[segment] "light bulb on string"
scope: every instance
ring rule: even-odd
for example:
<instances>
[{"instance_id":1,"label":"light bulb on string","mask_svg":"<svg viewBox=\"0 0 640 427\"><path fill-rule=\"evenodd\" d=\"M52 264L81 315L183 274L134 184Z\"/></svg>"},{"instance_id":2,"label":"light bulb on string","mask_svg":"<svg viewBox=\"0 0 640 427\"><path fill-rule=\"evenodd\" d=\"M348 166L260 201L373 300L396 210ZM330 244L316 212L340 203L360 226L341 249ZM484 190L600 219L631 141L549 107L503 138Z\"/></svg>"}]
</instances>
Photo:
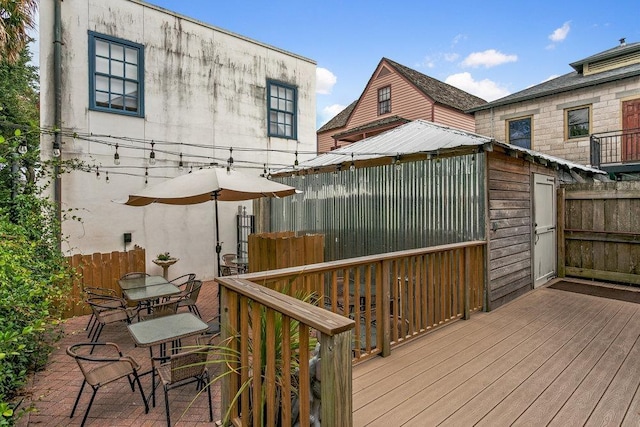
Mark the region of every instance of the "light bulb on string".
<instances>
[{"instance_id":1,"label":"light bulb on string","mask_svg":"<svg viewBox=\"0 0 640 427\"><path fill-rule=\"evenodd\" d=\"M95 167L96 175L96 179L99 180L100 178L100 174L98 166Z\"/></svg>"},{"instance_id":2,"label":"light bulb on string","mask_svg":"<svg viewBox=\"0 0 640 427\"><path fill-rule=\"evenodd\" d=\"M395 163L395 169L398 171L400 171L401 167L401 165L400 161L401 157L399 153L397 156L396 154L394 165Z\"/></svg>"},{"instance_id":3,"label":"light bulb on string","mask_svg":"<svg viewBox=\"0 0 640 427\"><path fill-rule=\"evenodd\" d=\"M183 159L183 155L184 154L180 153L179 158L178 169L181 171L183 171L184 167Z\"/></svg>"},{"instance_id":4,"label":"light bulb on string","mask_svg":"<svg viewBox=\"0 0 640 427\"><path fill-rule=\"evenodd\" d=\"M354 172L356 168L355 166L354 157L354 153L351 153L351 158L350 171L353 172Z\"/></svg>"},{"instance_id":5,"label":"light bulb on string","mask_svg":"<svg viewBox=\"0 0 640 427\"><path fill-rule=\"evenodd\" d=\"M58 156L59 158L61 154L60 145L57 141L54 141L53 146L52 155L57 158Z\"/></svg>"},{"instance_id":6,"label":"light bulb on string","mask_svg":"<svg viewBox=\"0 0 640 427\"><path fill-rule=\"evenodd\" d=\"M108 185L109 181L109 178L108 171L106 171L105 174L105 181Z\"/></svg>"},{"instance_id":7,"label":"light bulb on string","mask_svg":"<svg viewBox=\"0 0 640 427\"><path fill-rule=\"evenodd\" d=\"M117 143L115 146L114 160L114 164L116 165L120 165L120 156L118 152L119 145Z\"/></svg>"},{"instance_id":8,"label":"light bulb on string","mask_svg":"<svg viewBox=\"0 0 640 427\"><path fill-rule=\"evenodd\" d=\"M22 141L18 147L18 153L21 155L27 154L28 148L25 141Z\"/></svg>"},{"instance_id":9,"label":"light bulb on string","mask_svg":"<svg viewBox=\"0 0 640 427\"><path fill-rule=\"evenodd\" d=\"M156 161L155 157L154 144L156 143L152 142L151 143L151 151L149 155L149 164L151 165L155 165Z\"/></svg>"},{"instance_id":10,"label":"light bulb on string","mask_svg":"<svg viewBox=\"0 0 640 427\"><path fill-rule=\"evenodd\" d=\"M295 154L294 168L298 167L299 163L298 158L298 153L296 149Z\"/></svg>"},{"instance_id":11,"label":"light bulb on string","mask_svg":"<svg viewBox=\"0 0 640 427\"><path fill-rule=\"evenodd\" d=\"M227 161L227 169L226 167L227 173L230 173L231 169L233 166L234 160L232 156L233 148L231 147L229 148L230 154L230 155Z\"/></svg>"}]
</instances>

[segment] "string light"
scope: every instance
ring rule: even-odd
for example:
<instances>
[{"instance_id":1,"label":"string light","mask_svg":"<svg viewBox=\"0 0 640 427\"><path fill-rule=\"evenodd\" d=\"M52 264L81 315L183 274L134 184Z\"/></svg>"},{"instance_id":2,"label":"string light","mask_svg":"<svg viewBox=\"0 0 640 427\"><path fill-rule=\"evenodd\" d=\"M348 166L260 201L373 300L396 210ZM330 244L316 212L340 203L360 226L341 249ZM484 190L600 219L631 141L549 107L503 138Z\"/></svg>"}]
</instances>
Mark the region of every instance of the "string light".
<instances>
[{"instance_id":1,"label":"string light","mask_svg":"<svg viewBox=\"0 0 640 427\"><path fill-rule=\"evenodd\" d=\"M398 172L401 168L401 164L400 162L401 158L400 154L397 154L395 158L395 163L394 161L395 167L395 168Z\"/></svg>"},{"instance_id":2,"label":"string light","mask_svg":"<svg viewBox=\"0 0 640 427\"><path fill-rule=\"evenodd\" d=\"M95 167L96 175L96 179L99 180L100 178L100 174L98 166Z\"/></svg>"},{"instance_id":3,"label":"string light","mask_svg":"<svg viewBox=\"0 0 640 427\"><path fill-rule=\"evenodd\" d=\"M351 153L351 158L350 171L353 172L354 172L356 168L355 166L354 157L354 153Z\"/></svg>"},{"instance_id":4,"label":"string light","mask_svg":"<svg viewBox=\"0 0 640 427\"><path fill-rule=\"evenodd\" d=\"M296 149L295 154L294 168L298 167L299 163L298 158L298 152Z\"/></svg>"},{"instance_id":5,"label":"string light","mask_svg":"<svg viewBox=\"0 0 640 427\"><path fill-rule=\"evenodd\" d=\"M60 157L61 154L60 145L57 141L54 141L53 144L53 148L52 153L54 157Z\"/></svg>"},{"instance_id":6,"label":"string light","mask_svg":"<svg viewBox=\"0 0 640 427\"><path fill-rule=\"evenodd\" d=\"M230 153L229 157L227 161L227 172L229 173L233 165L234 161L233 156L232 158L233 149L231 146L229 149Z\"/></svg>"},{"instance_id":7,"label":"string light","mask_svg":"<svg viewBox=\"0 0 640 427\"><path fill-rule=\"evenodd\" d=\"M105 181L108 185L109 181L109 178L108 171L106 171L105 174Z\"/></svg>"},{"instance_id":8,"label":"string light","mask_svg":"<svg viewBox=\"0 0 640 427\"><path fill-rule=\"evenodd\" d=\"M145 167L145 185L149 184L148 183L148 169L149 168Z\"/></svg>"},{"instance_id":9,"label":"string light","mask_svg":"<svg viewBox=\"0 0 640 427\"><path fill-rule=\"evenodd\" d=\"M27 154L28 148L25 141L23 140L18 147L18 153L21 155Z\"/></svg>"},{"instance_id":10,"label":"string light","mask_svg":"<svg viewBox=\"0 0 640 427\"><path fill-rule=\"evenodd\" d=\"M155 143L153 142L151 142L151 151L149 155L149 164L151 165L155 165L156 162L155 155L154 147Z\"/></svg>"},{"instance_id":11,"label":"string light","mask_svg":"<svg viewBox=\"0 0 640 427\"><path fill-rule=\"evenodd\" d=\"M115 146L114 160L114 164L116 165L120 165L120 156L118 152L119 145L117 143Z\"/></svg>"},{"instance_id":12,"label":"string light","mask_svg":"<svg viewBox=\"0 0 640 427\"><path fill-rule=\"evenodd\" d=\"M180 152L179 159L178 168L181 172L184 169L183 156L182 152L181 154Z\"/></svg>"}]
</instances>

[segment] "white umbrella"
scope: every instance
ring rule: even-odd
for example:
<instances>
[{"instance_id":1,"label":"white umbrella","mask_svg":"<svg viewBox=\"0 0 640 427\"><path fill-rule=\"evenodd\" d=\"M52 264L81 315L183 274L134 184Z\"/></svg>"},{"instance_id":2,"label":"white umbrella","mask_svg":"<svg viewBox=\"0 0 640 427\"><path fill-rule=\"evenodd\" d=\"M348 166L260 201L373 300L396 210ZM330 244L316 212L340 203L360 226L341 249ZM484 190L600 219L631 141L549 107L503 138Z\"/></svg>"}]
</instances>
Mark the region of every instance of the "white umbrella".
<instances>
[{"instance_id":1,"label":"white umbrella","mask_svg":"<svg viewBox=\"0 0 640 427\"><path fill-rule=\"evenodd\" d=\"M219 239L218 200L225 201L242 201L255 199L263 197L283 197L295 194L297 189L258 176L248 175L238 171L219 168L210 168L199 170L167 180L149 187L136 194L129 195L128 200L119 202L133 206L143 206L153 203L158 203L176 205L186 205L202 203L211 200L215 200L216 228L216 246L218 274L220 276L220 257L221 247Z\"/></svg>"}]
</instances>

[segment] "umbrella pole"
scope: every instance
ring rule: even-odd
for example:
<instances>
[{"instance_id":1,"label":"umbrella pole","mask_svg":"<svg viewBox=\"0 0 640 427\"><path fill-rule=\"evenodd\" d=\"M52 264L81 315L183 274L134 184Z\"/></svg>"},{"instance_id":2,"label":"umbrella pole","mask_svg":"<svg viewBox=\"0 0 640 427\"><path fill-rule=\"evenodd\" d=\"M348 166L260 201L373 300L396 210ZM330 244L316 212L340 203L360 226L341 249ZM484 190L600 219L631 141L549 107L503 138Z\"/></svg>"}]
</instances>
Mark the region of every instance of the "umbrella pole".
<instances>
[{"instance_id":1,"label":"umbrella pole","mask_svg":"<svg viewBox=\"0 0 640 427\"><path fill-rule=\"evenodd\" d=\"M219 223L218 200L218 193L217 191L213 193L214 197L215 205L215 223L216 241L216 245L215 249L217 257L217 272L218 278L221 274L220 255L222 250L219 239Z\"/></svg>"}]
</instances>

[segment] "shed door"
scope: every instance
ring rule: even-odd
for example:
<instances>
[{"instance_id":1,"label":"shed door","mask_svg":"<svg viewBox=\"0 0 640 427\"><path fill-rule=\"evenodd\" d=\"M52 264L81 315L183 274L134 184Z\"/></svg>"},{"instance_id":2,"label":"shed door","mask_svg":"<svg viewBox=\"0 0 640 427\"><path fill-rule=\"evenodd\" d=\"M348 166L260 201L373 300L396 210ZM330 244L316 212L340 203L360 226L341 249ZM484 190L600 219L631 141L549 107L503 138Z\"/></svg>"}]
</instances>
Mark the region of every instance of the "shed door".
<instances>
[{"instance_id":1,"label":"shed door","mask_svg":"<svg viewBox=\"0 0 640 427\"><path fill-rule=\"evenodd\" d=\"M534 222L533 226L534 252L534 287L540 286L552 278L556 276L556 217L555 178L544 175L534 174Z\"/></svg>"},{"instance_id":2,"label":"shed door","mask_svg":"<svg viewBox=\"0 0 640 427\"><path fill-rule=\"evenodd\" d=\"M640 138L638 132L640 128L640 99L628 101L622 102L623 116L623 130L622 153L622 158L623 162L628 161L636 161L640 160Z\"/></svg>"}]
</instances>

